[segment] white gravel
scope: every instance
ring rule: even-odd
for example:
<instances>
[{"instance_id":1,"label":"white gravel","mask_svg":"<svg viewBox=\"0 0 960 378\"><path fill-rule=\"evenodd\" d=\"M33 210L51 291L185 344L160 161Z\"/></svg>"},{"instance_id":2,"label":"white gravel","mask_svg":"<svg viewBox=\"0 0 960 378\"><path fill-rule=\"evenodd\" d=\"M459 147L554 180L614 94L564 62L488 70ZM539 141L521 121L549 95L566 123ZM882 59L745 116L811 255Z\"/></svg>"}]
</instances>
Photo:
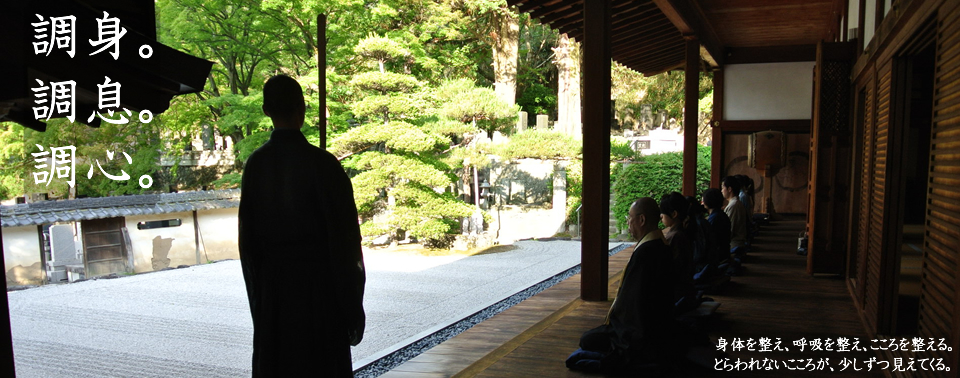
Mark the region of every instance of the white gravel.
<instances>
[{"instance_id":1,"label":"white gravel","mask_svg":"<svg viewBox=\"0 0 960 378\"><path fill-rule=\"evenodd\" d=\"M102 279L70 284L52 285L8 293L17 377L227 377L250 376L252 328L239 261L226 261L212 264L111 279ZM355 369L371 361L579 263L581 243L574 241L522 241L514 244L519 248L507 252L473 256L424 256L373 251L366 254L367 274L365 304L367 323L364 341L352 350ZM323 274L319 271L301 270L290 274Z\"/></svg>"}]
</instances>

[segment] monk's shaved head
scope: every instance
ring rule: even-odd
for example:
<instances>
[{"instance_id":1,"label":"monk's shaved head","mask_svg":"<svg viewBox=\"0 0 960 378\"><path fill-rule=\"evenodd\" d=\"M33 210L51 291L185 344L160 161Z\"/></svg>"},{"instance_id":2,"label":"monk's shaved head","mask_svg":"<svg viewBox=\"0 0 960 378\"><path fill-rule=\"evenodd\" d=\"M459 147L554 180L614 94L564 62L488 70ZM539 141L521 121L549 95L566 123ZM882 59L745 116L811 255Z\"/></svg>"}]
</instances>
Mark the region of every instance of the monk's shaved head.
<instances>
[{"instance_id":1,"label":"monk's shaved head","mask_svg":"<svg viewBox=\"0 0 960 378\"><path fill-rule=\"evenodd\" d=\"M644 197L632 203L628 217L628 230L633 237L638 240L648 233L658 228L660 209L656 201L649 197Z\"/></svg>"},{"instance_id":2,"label":"monk's shaved head","mask_svg":"<svg viewBox=\"0 0 960 378\"><path fill-rule=\"evenodd\" d=\"M632 207L635 207L636 215L644 215L648 219L659 219L660 211L659 206L655 200L649 197L643 197L633 203Z\"/></svg>"}]
</instances>

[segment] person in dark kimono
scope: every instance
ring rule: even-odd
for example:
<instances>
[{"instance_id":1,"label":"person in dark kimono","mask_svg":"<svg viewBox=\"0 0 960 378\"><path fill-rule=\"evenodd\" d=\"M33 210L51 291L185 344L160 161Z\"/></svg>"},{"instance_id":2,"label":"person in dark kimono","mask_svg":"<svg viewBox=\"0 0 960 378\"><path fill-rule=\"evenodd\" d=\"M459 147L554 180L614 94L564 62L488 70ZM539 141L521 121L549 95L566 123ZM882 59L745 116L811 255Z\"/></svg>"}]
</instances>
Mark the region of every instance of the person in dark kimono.
<instances>
[{"instance_id":1,"label":"person in dark kimono","mask_svg":"<svg viewBox=\"0 0 960 378\"><path fill-rule=\"evenodd\" d=\"M723 210L723 204L724 198L720 189L710 188L703 192L702 198L709 215L707 219L710 225L710 229L709 236L711 240L709 244L713 247L713 259L719 263L729 259L729 249L731 233L731 226L730 219Z\"/></svg>"},{"instance_id":2,"label":"person in dark kimono","mask_svg":"<svg viewBox=\"0 0 960 378\"><path fill-rule=\"evenodd\" d=\"M672 192L661 197L660 207L661 214L660 218L665 227L663 231L664 239L671 250L673 258L673 269L672 278L674 282L674 300L677 314L681 314L697 307L701 302L693 285L694 267L693 263L694 251L695 224L688 217L689 202L678 192Z\"/></svg>"},{"instance_id":3,"label":"person in dark kimono","mask_svg":"<svg viewBox=\"0 0 960 378\"><path fill-rule=\"evenodd\" d=\"M611 374L635 373L639 371L657 370L675 353L676 347L672 339L674 306L673 296L674 292L672 253L658 227L661 213L656 201L645 196L631 205L628 217L628 228L632 236L639 240L624 271L620 286L607 316L606 324L588 331L581 337L580 348L567 359L566 366L573 370Z\"/></svg>"},{"instance_id":4,"label":"person in dark kimono","mask_svg":"<svg viewBox=\"0 0 960 378\"><path fill-rule=\"evenodd\" d=\"M309 144L300 129L304 122L305 106L301 86L290 77L279 75L268 80L263 89L263 111L273 121L274 129L269 140L249 157L244 167L239 214L239 243L241 263L254 327L253 350L253 377L309 376L352 377L350 346L361 342L365 323L362 301L365 279L358 221L351 182L336 158L324 150Z\"/></svg>"}]
</instances>

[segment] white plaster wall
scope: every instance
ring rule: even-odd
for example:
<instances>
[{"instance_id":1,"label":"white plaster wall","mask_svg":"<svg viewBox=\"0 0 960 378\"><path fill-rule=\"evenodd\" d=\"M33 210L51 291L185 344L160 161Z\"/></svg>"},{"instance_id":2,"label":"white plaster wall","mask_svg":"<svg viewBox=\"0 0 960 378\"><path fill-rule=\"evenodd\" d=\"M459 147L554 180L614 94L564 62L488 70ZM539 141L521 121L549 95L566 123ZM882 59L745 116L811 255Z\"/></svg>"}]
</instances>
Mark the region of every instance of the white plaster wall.
<instances>
[{"instance_id":1,"label":"white plaster wall","mask_svg":"<svg viewBox=\"0 0 960 378\"><path fill-rule=\"evenodd\" d=\"M727 65L724 69L724 105L723 114L724 120L780 120L811 119L814 62L804 62L748 64Z\"/></svg>"},{"instance_id":2,"label":"white plaster wall","mask_svg":"<svg viewBox=\"0 0 960 378\"><path fill-rule=\"evenodd\" d=\"M41 255L37 225L18 227L8 227L2 228L3 254L6 271L6 286L29 285L38 285L42 283Z\"/></svg>"},{"instance_id":3,"label":"white plaster wall","mask_svg":"<svg viewBox=\"0 0 960 378\"><path fill-rule=\"evenodd\" d=\"M492 166L490 181L506 204L514 205L537 204L546 204L552 202L552 193L547 187L552 184L554 172L554 160L520 159L515 161L498 163ZM510 197L509 201L506 196Z\"/></svg>"},{"instance_id":4,"label":"white plaster wall","mask_svg":"<svg viewBox=\"0 0 960 378\"><path fill-rule=\"evenodd\" d=\"M639 150L644 155L650 155L668 152L683 151L683 137L679 130L662 129L658 128L649 131L649 135L630 138L627 139L641 141L645 140L650 141L650 148Z\"/></svg>"},{"instance_id":5,"label":"white plaster wall","mask_svg":"<svg viewBox=\"0 0 960 378\"><path fill-rule=\"evenodd\" d=\"M168 267L175 267L179 265L197 265L196 252L196 245L192 212L136 216L126 217L126 227L131 239L135 273L154 271L152 259L154 251L154 238L159 237L163 239L172 239L170 250L167 256L170 260ZM177 227L168 227L138 230L137 226L138 222L165 220L170 219L181 219L181 225Z\"/></svg>"},{"instance_id":6,"label":"white plaster wall","mask_svg":"<svg viewBox=\"0 0 960 378\"><path fill-rule=\"evenodd\" d=\"M228 208L226 209L202 210L198 212L198 221L200 232L202 249L201 260L213 261L227 259L239 259L238 238L238 208Z\"/></svg>"},{"instance_id":7,"label":"white plaster wall","mask_svg":"<svg viewBox=\"0 0 960 378\"><path fill-rule=\"evenodd\" d=\"M859 1L848 1L848 8L846 24L847 32L848 30L847 39L848 41L856 38L856 35L850 33L851 30L859 27Z\"/></svg>"},{"instance_id":8,"label":"white plaster wall","mask_svg":"<svg viewBox=\"0 0 960 378\"><path fill-rule=\"evenodd\" d=\"M866 47L870 42L875 34L876 26L876 19L875 15L877 10L878 5L877 0L866 0L864 8L864 42L863 46Z\"/></svg>"}]
</instances>

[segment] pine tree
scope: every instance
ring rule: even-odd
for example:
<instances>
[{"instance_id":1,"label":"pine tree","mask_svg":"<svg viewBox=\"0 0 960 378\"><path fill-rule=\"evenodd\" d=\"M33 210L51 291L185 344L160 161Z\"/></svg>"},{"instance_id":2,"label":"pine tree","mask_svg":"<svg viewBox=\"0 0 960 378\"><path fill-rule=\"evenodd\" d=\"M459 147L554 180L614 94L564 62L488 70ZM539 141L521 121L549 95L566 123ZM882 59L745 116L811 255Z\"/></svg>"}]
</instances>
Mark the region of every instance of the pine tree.
<instances>
[{"instance_id":1,"label":"pine tree","mask_svg":"<svg viewBox=\"0 0 960 378\"><path fill-rule=\"evenodd\" d=\"M345 160L346 166L361 173L353 177L354 195L362 220L361 231L365 237L374 237L387 234L397 237L410 236L428 245L440 245L459 229L459 219L473 213L475 209L456 198L453 192L455 176L448 173L452 168L440 158L451 148L451 136L471 129L438 121L436 117L427 117L435 109L429 89L412 75L387 71L391 63L403 65L410 53L399 43L387 37L372 35L359 42L354 51L367 61L375 64L375 71L363 72L352 77L351 84L364 97L351 106L352 113L365 122L339 136L331 142L332 152Z\"/></svg>"}]
</instances>

